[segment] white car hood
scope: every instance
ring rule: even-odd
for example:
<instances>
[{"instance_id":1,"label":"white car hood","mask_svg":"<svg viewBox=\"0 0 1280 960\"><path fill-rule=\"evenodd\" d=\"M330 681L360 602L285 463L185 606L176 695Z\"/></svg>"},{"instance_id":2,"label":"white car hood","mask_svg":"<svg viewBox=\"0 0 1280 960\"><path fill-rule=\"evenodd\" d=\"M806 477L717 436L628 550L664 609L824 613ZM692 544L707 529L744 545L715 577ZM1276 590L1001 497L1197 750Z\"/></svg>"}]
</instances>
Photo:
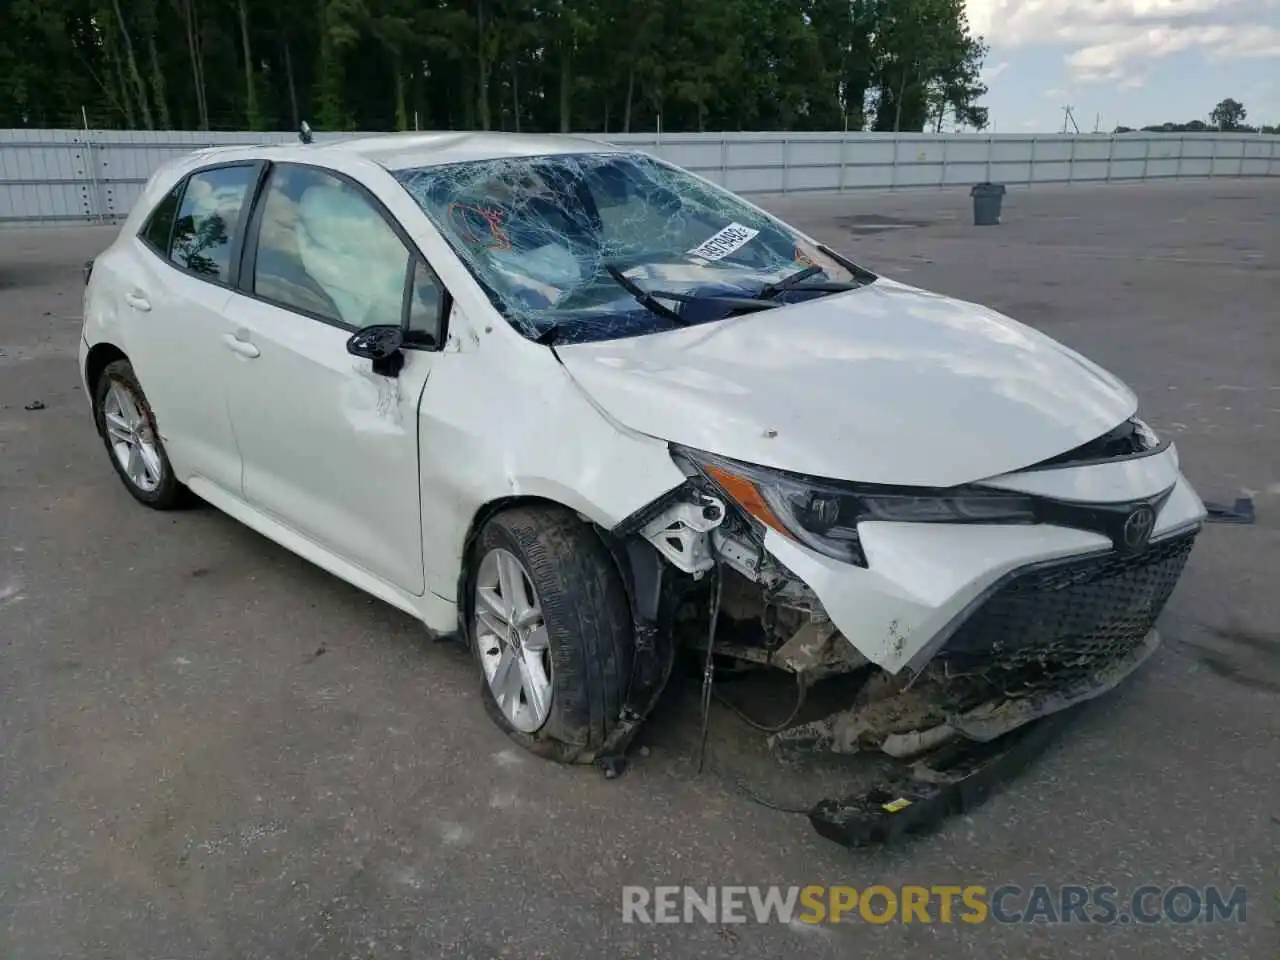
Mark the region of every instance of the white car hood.
<instances>
[{"instance_id":1,"label":"white car hood","mask_svg":"<svg viewBox=\"0 0 1280 960\"><path fill-rule=\"evenodd\" d=\"M855 291L718 322L633 338L558 346L556 352L572 377L603 410L626 427L655 437L745 461L823 477L865 482L946 487L1016 471L1095 439L1134 414L1137 399L1124 384L1094 364L1042 334L982 306L943 297L882 278Z\"/></svg>"}]
</instances>

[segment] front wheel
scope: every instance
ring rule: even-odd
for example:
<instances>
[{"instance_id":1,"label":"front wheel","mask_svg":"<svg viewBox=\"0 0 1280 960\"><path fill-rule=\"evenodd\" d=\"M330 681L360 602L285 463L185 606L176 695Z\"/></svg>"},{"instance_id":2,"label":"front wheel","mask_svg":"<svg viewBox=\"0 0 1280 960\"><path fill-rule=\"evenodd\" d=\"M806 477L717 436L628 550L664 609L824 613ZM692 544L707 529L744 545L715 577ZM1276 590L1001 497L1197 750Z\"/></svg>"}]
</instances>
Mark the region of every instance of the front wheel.
<instances>
[{"instance_id":1,"label":"front wheel","mask_svg":"<svg viewBox=\"0 0 1280 960\"><path fill-rule=\"evenodd\" d=\"M632 648L631 618L626 593L608 550L591 528L570 511L554 507L528 507L502 512L485 523L472 552L468 613L470 640L484 677L482 695L491 717L513 740L537 755L567 763L590 758L618 721L629 678Z\"/></svg>"}]
</instances>

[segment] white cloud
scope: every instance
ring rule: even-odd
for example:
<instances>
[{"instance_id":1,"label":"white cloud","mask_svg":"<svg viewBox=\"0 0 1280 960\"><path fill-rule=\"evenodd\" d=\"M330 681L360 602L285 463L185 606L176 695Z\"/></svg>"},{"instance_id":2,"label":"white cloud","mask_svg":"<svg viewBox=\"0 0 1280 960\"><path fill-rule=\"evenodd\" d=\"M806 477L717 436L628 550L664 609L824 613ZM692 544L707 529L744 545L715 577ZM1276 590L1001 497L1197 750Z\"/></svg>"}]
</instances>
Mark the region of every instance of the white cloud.
<instances>
[{"instance_id":1,"label":"white cloud","mask_svg":"<svg viewBox=\"0 0 1280 960\"><path fill-rule=\"evenodd\" d=\"M1280 57L1280 0L967 0L968 15L975 31L1000 48L1050 44L1073 48L1065 60L1075 77L1082 82L1112 82L1130 86L1141 85L1146 66L1161 57L1196 48L1211 57L1258 58Z\"/></svg>"},{"instance_id":2,"label":"white cloud","mask_svg":"<svg viewBox=\"0 0 1280 960\"><path fill-rule=\"evenodd\" d=\"M1267 58L1280 57L1280 27L1263 26L1244 31L1232 31L1231 35L1216 45L1213 51L1216 55L1228 57L1256 57Z\"/></svg>"},{"instance_id":3,"label":"white cloud","mask_svg":"<svg viewBox=\"0 0 1280 960\"><path fill-rule=\"evenodd\" d=\"M1122 81L1129 78L1130 65L1146 60L1158 58L1187 49L1198 42L1204 33L1176 29L1166 26L1160 26L1134 32L1109 41L1089 45L1076 50L1065 59L1077 79L1083 82L1109 81Z\"/></svg>"}]
</instances>

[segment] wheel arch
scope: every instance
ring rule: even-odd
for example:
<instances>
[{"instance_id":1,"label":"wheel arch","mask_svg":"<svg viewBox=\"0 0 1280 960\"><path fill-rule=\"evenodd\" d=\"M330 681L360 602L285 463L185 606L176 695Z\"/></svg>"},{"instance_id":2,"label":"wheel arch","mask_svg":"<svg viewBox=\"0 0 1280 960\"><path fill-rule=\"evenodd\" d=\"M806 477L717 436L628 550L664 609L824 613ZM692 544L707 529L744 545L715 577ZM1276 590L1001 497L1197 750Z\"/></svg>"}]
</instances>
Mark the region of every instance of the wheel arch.
<instances>
[{"instance_id":1,"label":"wheel arch","mask_svg":"<svg viewBox=\"0 0 1280 960\"><path fill-rule=\"evenodd\" d=\"M111 342L103 341L92 346L88 351L85 362L85 383L90 395L91 402L93 402L97 392L97 384L104 370L110 363L120 360L128 360L127 355L121 349Z\"/></svg>"},{"instance_id":2,"label":"wheel arch","mask_svg":"<svg viewBox=\"0 0 1280 960\"><path fill-rule=\"evenodd\" d=\"M610 547L609 554L613 561L615 569L623 584L629 603L633 605L632 595L631 572L622 555L614 548L611 534L597 522L572 506L547 496L523 494L498 497L483 503L474 513L462 541L458 578L456 587L459 637L465 641L468 636L469 608L473 573L472 552L476 538L489 520L506 511L530 506L558 508L575 514L587 525L593 528Z\"/></svg>"}]
</instances>

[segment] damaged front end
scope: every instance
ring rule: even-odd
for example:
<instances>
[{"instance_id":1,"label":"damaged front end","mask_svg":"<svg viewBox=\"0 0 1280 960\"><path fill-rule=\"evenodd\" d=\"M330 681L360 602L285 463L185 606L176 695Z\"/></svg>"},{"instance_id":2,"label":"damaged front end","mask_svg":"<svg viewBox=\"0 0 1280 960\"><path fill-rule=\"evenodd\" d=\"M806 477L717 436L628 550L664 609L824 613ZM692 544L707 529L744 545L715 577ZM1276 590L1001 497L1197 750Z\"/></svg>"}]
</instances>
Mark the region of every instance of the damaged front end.
<instances>
[{"instance_id":1,"label":"damaged front end","mask_svg":"<svg viewBox=\"0 0 1280 960\"><path fill-rule=\"evenodd\" d=\"M815 755L871 755L890 766L871 789L818 801L808 814L820 834L851 847L930 827L946 814L968 808L1033 757L1080 705L1116 687L1151 655L1160 642L1154 624L1180 577L1199 529L1199 518L1126 550L1099 545L1052 559L1013 564L938 623L893 614L893 603L868 595L867 635L859 635L844 606L839 625L812 587L783 560L802 537L778 537L793 519L778 517L783 509L809 513L835 542L821 553L873 578L859 539L841 536L837 513L811 493L801 507L784 504L757 484L743 484L715 463L684 463L690 481L612 533L635 555L642 551L668 580L653 592L653 609L664 606L667 618L638 644L638 657L663 633L704 660L704 711L715 670L773 668L793 675L797 692L794 712L781 724L750 723L765 733L774 758L789 765ZM971 520L987 529L1020 504L994 490L971 499L910 508L978 512ZM807 693L821 682L842 692L839 708L820 716L801 716ZM628 739L647 711L635 708ZM1165 491L1153 509L1157 511L1171 496ZM876 583L895 602L892 587Z\"/></svg>"}]
</instances>

